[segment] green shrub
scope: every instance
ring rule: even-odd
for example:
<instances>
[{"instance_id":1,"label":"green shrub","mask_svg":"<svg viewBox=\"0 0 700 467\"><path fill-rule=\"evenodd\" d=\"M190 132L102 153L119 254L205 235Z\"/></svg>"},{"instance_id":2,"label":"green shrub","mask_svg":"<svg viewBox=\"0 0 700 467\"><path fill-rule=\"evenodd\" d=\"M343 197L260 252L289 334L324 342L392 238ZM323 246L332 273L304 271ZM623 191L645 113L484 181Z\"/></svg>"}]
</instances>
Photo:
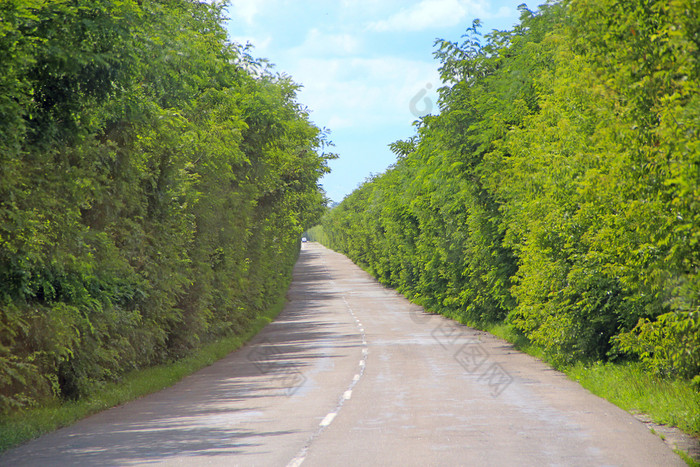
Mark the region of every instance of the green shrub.
<instances>
[{"instance_id":1,"label":"green shrub","mask_svg":"<svg viewBox=\"0 0 700 467\"><path fill-rule=\"evenodd\" d=\"M697 325L690 310L697 310L700 262L700 67L698 0L651 2L643 0L574 0L545 3L535 12L521 4L521 22L512 29L481 35L476 20L461 43L438 39L435 53L444 85L439 92L439 114L420 119L414 137L390 145L399 158L385 173L371 178L322 218L323 240L388 284L430 309L472 323L508 322L557 363L616 359L622 350L637 355L662 372L688 378L697 375Z\"/></svg>"},{"instance_id":2,"label":"green shrub","mask_svg":"<svg viewBox=\"0 0 700 467\"><path fill-rule=\"evenodd\" d=\"M629 332L621 334L616 338L620 350L638 355L646 366L659 375L665 377L679 377L692 379L700 390L700 311L692 312L671 312L658 316L655 320L641 319L635 328Z\"/></svg>"},{"instance_id":3,"label":"green shrub","mask_svg":"<svg viewBox=\"0 0 700 467\"><path fill-rule=\"evenodd\" d=\"M227 42L222 5L192 0L122 2L79 0L68 2L31 2L11 0L0 2L0 158L0 413L56 396L68 399L82 398L109 381L119 380L126 372L183 357L211 340L243 332L286 283L299 250L298 240L305 226L317 221L326 203L317 181L327 170L326 135L309 121L307 112L296 100L297 85L288 78L274 74L245 47Z\"/></svg>"}]
</instances>

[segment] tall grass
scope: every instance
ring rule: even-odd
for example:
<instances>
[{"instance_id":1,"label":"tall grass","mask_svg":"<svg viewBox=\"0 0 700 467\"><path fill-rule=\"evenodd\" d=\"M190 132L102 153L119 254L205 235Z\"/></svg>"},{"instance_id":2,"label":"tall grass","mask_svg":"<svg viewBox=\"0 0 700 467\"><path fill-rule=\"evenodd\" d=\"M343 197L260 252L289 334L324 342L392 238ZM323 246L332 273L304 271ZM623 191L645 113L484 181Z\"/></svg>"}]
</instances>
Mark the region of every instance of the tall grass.
<instances>
[{"instance_id":1,"label":"tall grass","mask_svg":"<svg viewBox=\"0 0 700 467\"><path fill-rule=\"evenodd\" d=\"M700 436L700 393L691 387L690 383L680 380L669 380L658 377L645 371L640 363L598 363L591 364L580 363L563 369L567 374L593 393L610 401L627 411L644 413L650 416L654 422L674 426L694 436Z\"/></svg>"},{"instance_id":2,"label":"tall grass","mask_svg":"<svg viewBox=\"0 0 700 467\"><path fill-rule=\"evenodd\" d=\"M665 379L651 373L639 362L606 363L602 362L586 363L579 362L573 365L555 367L593 393L632 413L643 413L649 416L655 423L674 426L695 437L700 437L700 394L689 381ZM470 325L486 331L514 344L517 349L548 362L547 356L542 349L532 344L507 324L480 325L472 323Z\"/></svg>"}]
</instances>

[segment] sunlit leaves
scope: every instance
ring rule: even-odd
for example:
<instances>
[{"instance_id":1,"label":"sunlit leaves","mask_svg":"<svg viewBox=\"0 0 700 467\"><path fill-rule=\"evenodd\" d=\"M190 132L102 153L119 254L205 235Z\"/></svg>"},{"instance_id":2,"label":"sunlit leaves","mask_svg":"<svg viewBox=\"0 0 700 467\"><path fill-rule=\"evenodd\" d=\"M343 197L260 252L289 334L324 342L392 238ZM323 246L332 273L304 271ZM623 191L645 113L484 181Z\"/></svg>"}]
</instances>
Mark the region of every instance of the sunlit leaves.
<instances>
[{"instance_id":1,"label":"sunlit leaves","mask_svg":"<svg viewBox=\"0 0 700 467\"><path fill-rule=\"evenodd\" d=\"M662 373L689 376L696 371L695 339L685 337L700 304L699 191L700 65L697 40L700 23L698 0L679 0L671 2L573 0L546 4L534 12L521 5L521 23L511 30L481 35L475 23L460 42L436 41L436 55L441 64L440 115L423 118L415 138L391 145L400 159L394 168L364 185L324 218L324 233L330 244L349 254L383 280L437 311L470 321L506 319L558 361L640 356L652 368L665 368Z\"/></svg>"},{"instance_id":2,"label":"sunlit leaves","mask_svg":"<svg viewBox=\"0 0 700 467\"><path fill-rule=\"evenodd\" d=\"M207 340L239 331L260 311L276 300L295 261L302 229L322 212L325 199L317 183L332 155L323 153L327 135L310 123L307 112L296 102L297 85L251 56L248 48L226 42L221 5L185 0L168 2L82 0L78 1L11 1L0 3L0 112L0 311L0 409L30 403L32 398L54 393L67 397L81 397L106 380L114 379L130 369L177 358Z\"/></svg>"}]
</instances>

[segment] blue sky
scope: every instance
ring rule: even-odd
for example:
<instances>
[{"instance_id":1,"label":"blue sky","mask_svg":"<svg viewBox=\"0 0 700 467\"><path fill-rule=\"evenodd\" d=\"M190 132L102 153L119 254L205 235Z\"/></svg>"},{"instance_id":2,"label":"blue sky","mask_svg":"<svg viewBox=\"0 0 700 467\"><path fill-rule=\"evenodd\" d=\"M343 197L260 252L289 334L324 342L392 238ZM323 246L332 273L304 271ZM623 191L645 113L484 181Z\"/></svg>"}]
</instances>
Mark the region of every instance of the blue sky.
<instances>
[{"instance_id":1,"label":"blue sky","mask_svg":"<svg viewBox=\"0 0 700 467\"><path fill-rule=\"evenodd\" d=\"M475 17L483 21L482 33L495 29L510 29L519 19L517 7L523 0L336 0L232 0L228 11L230 39L240 43L252 42L254 56L267 59L275 65L275 70L291 75L294 81L302 85L298 100L311 110L311 119L317 126L329 128L338 158L330 163L332 172L321 180L330 199L339 202L369 176L386 170L396 159L387 147L391 142L413 136L413 123L420 115L436 110L436 90L440 85L437 69L440 65L433 57L433 43L437 37L457 42Z\"/></svg>"}]
</instances>

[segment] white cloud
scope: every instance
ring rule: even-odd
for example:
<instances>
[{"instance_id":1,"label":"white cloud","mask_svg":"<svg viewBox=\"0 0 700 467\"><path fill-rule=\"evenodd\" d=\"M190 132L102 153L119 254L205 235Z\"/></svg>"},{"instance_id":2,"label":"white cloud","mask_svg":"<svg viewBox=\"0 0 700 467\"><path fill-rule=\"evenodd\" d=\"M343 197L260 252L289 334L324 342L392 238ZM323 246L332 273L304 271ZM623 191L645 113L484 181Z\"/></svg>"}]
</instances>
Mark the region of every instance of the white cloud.
<instances>
[{"instance_id":1,"label":"white cloud","mask_svg":"<svg viewBox=\"0 0 700 467\"><path fill-rule=\"evenodd\" d=\"M263 6L264 2L261 0L233 0L231 7L229 9L230 13L239 18L244 20L248 24L253 24L254 17L257 15Z\"/></svg>"},{"instance_id":2,"label":"white cloud","mask_svg":"<svg viewBox=\"0 0 700 467\"><path fill-rule=\"evenodd\" d=\"M355 36L347 33L333 34L325 33L316 28L312 28L308 33L303 44L297 48L292 49L291 53L297 52L306 56L320 55L324 56L331 55L335 56L342 55L350 55L355 54L360 51L361 45L361 41Z\"/></svg>"},{"instance_id":3,"label":"white cloud","mask_svg":"<svg viewBox=\"0 0 700 467\"><path fill-rule=\"evenodd\" d=\"M326 127L335 130L345 128L353 128L354 124L353 120L349 118L344 118L336 115L332 115L328 121Z\"/></svg>"},{"instance_id":4,"label":"white cloud","mask_svg":"<svg viewBox=\"0 0 700 467\"><path fill-rule=\"evenodd\" d=\"M489 18L487 19L496 18L503 18L514 17L514 19L518 19L518 14L514 14L517 13L511 8L504 6L503 6L499 8L498 12L492 15L485 15L484 18Z\"/></svg>"},{"instance_id":5,"label":"white cloud","mask_svg":"<svg viewBox=\"0 0 700 467\"><path fill-rule=\"evenodd\" d=\"M257 38L250 36L237 36L229 35L229 41L244 45L248 43L252 44L254 50L253 55L257 57L265 57L268 49L272 41L272 37L268 36L264 38Z\"/></svg>"},{"instance_id":6,"label":"white cloud","mask_svg":"<svg viewBox=\"0 0 700 467\"><path fill-rule=\"evenodd\" d=\"M238 43L254 43L253 56L268 58L277 65L275 71L286 73L303 86L299 92L298 101L309 108L311 120L319 126L329 128L340 158L330 164L336 171L322 179L332 199L340 200L371 172L380 172L396 160L386 144L408 137L416 131L411 125L421 114L438 112L436 90L440 87L437 61L433 60L431 53L434 37L440 36L457 40L474 17L485 20L484 29L508 27L507 23L517 19L516 5L524 0L288 0L233 0L228 10L230 35ZM488 21L500 17L502 21Z\"/></svg>"},{"instance_id":7,"label":"white cloud","mask_svg":"<svg viewBox=\"0 0 700 467\"><path fill-rule=\"evenodd\" d=\"M379 127L400 122L408 125L417 118L412 112L411 101L419 92L421 99L421 108L426 108L424 96L430 101L429 107L436 110L434 93L439 85L439 79L433 63L402 59L394 57L366 58L354 58L349 57L326 59L300 59L295 70L290 70L295 81L303 83L304 87L300 93L300 100L312 110L312 118L317 124L334 129L355 127L360 128ZM421 93L424 89L429 92Z\"/></svg>"},{"instance_id":8,"label":"white cloud","mask_svg":"<svg viewBox=\"0 0 700 467\"><path fill-rule=\"evenodd\" d=\"M422 0L418 3L403 9L386 19L370 23L369 28L378 31L418 31L432 28L451 27L459 24L468 16L489 16L486 8L481 0Z\"/></svg>"}]
</instances>

